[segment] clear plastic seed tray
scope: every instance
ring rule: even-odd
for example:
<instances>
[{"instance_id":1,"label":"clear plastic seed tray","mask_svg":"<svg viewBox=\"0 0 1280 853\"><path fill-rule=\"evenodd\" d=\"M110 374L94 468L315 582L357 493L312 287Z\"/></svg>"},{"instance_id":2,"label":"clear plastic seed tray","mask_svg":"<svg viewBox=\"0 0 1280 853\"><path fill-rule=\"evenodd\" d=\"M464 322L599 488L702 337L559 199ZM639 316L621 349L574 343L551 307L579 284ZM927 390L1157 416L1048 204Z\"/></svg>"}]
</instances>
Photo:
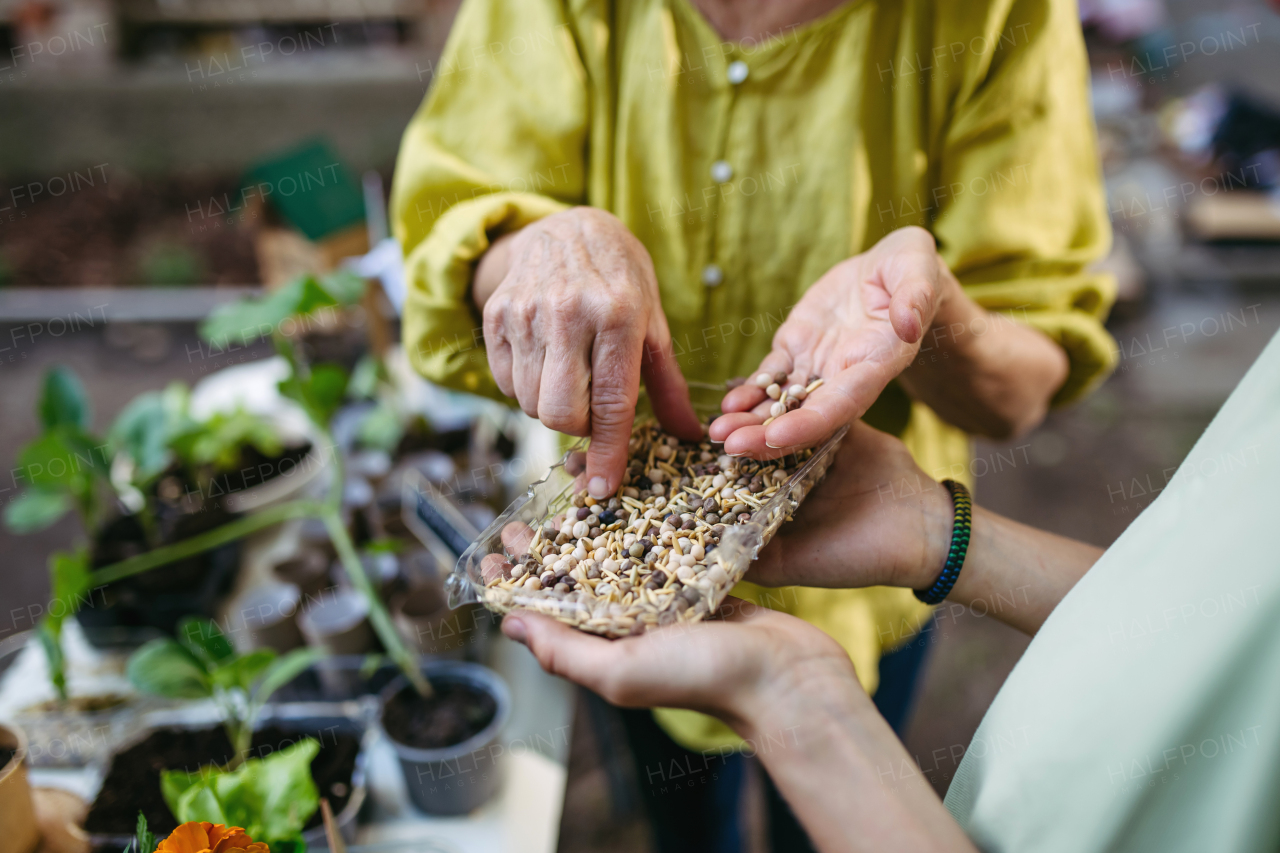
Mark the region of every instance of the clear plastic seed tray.
<instances>
[{"instance_id":1,"label":"clear plastic seed tray","mask_svg":"<svg viewBox=\"0 0 1280 853\"><path fill-rule=\"evenodd\" d=\"M730 590L740 581L753 560L826 473L847 430L845 426L801 461L792 456L783 461L790 475L743 520L725 526L716 545L709 547L705 562L719 569L714 571L700 562L693 577L682 580L672 575L663 588L643 595L639 602L624 603L616 594L599 599L591 589L566 592L551 588L507 588L496 583L507 575L496 575L498 565L509 572L523 560L537 557L529 554L530 535L550 519L572 507L574 498L585 486L585 440L576 443L543 479L531 485L526 494L513 502L463 553L446 584L451 607L478 601L499 614L524 609L548 615L580 629L610 637L632 636L652 627L700 620L714 613Z\"/></svg>"}]
</instances>

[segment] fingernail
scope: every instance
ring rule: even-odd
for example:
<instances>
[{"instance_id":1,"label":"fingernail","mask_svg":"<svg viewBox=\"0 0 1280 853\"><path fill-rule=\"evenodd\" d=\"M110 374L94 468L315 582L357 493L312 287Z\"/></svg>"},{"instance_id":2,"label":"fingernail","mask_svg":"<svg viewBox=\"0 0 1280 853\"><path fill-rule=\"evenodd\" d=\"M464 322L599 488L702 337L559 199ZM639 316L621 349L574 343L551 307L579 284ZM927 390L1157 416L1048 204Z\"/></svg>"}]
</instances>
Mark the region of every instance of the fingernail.
<instances>
[{"instance_id":1,"label":"fingernail","mask_svg":"<svg viewBox=\"0 0 1280 853\"><path fill-rule=\"evenodd\" d=\"M766 440L766 447L772 449L781 449L782 447L783 446L773 445Z\"/></svg>"},{"instance_id":2,"label":"fingernail","mask_svg":"<svg viewBox=\"0 0 1280 853\"><path fill-rule=\"evenodd\" d=\"M509 638L522 644L526 642L527 632L526 626L520 618L508 615L503 621L502 626L503 633Z\"/></svg>"},{"instance_id":3,"label":"fingernail","mask_svg":"<svg viewBox=\"0 0 1280 853\"><path fill-rule=\"evenodd\" d=\"M729 456L734 458L739 457L746 456L748 452L744 452L732 453L725 453Z\"/></svg>"},{"instance_id":4,"label":"fingernail","mask_svg":"<svg viewBox=\"0 0 1280 853\"><path fill-rule=\"evenodd\" d=\"M606 480L602 477L597 476L590 479L588 486L588 493L592 498L597 499L608 497L610 492L608 488Z\"/></svg>"},{"instance_id":5,"label":"fingernail","mask_svg":"<svg viewBox=\"0 0 1280 853\"><path fill-rule=\"evenodd\" d=\"M912 311L916 318L921 332L925 331L924 330L924 324L921 312L917 309L913 308Z\"/></svg>"}]
</instances>

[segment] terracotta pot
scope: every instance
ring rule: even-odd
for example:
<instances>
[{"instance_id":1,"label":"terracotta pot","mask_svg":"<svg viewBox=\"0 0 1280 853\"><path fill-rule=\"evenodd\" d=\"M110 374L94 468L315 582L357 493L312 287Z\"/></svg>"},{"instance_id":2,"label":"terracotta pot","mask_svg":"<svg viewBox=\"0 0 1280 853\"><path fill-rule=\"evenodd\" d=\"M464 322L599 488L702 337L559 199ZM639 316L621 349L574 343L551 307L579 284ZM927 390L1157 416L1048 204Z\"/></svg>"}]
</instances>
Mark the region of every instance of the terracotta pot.
<instances>
[{"instance_id":1,"label":"terracotta pot","mask_svg":"<svg viewBox=\"0 0 1280 853\"><path fill-rule=\"evenodd\" d=\"M35 811L26 769L27 741L21 730L15 727L0 726L0 746L14 751L13 757L0 769L0 846L0 853L31 853L36 847L40 840Z\"/></svg>"}]
</instances>

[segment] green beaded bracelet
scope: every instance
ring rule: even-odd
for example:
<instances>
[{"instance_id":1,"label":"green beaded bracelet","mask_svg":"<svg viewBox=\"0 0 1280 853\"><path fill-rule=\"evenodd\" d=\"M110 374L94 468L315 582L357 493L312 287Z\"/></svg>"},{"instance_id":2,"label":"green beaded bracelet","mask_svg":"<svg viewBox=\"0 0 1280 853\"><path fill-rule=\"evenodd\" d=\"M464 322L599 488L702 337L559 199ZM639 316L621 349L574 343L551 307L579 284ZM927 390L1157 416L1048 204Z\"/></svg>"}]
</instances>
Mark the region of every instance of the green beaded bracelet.
<instances>
[{"instance_id":1,"label":"green beaded bracelet","mask_svg":"<svg viewBox=\"0 0 1280 853\"><path fill-rule=\"evenodd\" d=\"M953 499L954 513L953 529L948 554L941 574L928 589L914 591L915 596L922 602L932 605L941 603L951 591L964 564L970 539L972 520L972 500L967 488L959 482L950 479L942 481Z\"/></svg>"}]
</instances>

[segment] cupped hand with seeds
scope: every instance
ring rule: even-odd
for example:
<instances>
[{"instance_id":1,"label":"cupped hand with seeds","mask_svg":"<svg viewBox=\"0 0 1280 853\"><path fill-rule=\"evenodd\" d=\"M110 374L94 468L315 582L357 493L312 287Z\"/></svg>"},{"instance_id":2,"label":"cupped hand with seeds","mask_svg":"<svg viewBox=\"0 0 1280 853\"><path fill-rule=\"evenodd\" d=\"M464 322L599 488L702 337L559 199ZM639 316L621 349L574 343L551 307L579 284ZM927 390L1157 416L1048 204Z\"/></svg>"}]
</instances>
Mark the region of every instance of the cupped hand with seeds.
<instances>
[{"instance_id":1,"label":"cupped hand with seeds","mask_svg":"<svg viewBox=\"0 0 1280 853\"><path fill-rule=\"evenodd\" d=\"M861 416L890 382L910 365L941 302L959 288L938 254L931 234L920 227L895 230L866 252L838 263L809 288L774 335L772 350L754 374L787 374L782 387L811 384L811 379L822 378L824 384L808 395L801 407L776 417L765 427L773 401L753 380L727 393L722 405L723 415L712 424L711 438L725 442L725 452L767 458L787 448L814 446L841 426Z\"/></svg>"},{"instance_id":2,"label":"cupped hand with seeds","mask_svg":"<svg viewBox=\"0 0 1280 853\"><path fill-rule=\"evenodd\" d=\"M771 458L796 448L814 446L839 427L862 416L891 381L898 379L910 396L927 404L944 419L969 432L1003 439L1025 431L1042 421L1050 402L1069 374L1069 363L1063 348L1038 330L982 308L967 295L938 252L932 234L915 226L893 231L866 252L838 263L809 288L774 336L772 350L746 383L729 391L722 402L723 415L711 425L710 434L729 454ZM782 389L823 379L821 386L808 393L800 407L774 413L775 400L755 378L783 376Z\"/></svg>"},{"instance_id":3,"label":"cupped hand with seeds","mask_svg":"<svg viewBox=\"0 0 1280 853\"><path fill-rule=\"evenodd\" d=\"M524 411L556 431L592 438L587 457L587 489L598 499L615 493L622 479L641 378L656 416L669 433L690 441L702 437L702 428L689 400L687 386L674 357L669 329L661 305L653 264L645 248L614 215L597 208L578 207L545 218L496 240L477 265L471 296L483 315L483 329L489 364L499 389L517 400Z\"/></svg>"}]
</instances>

